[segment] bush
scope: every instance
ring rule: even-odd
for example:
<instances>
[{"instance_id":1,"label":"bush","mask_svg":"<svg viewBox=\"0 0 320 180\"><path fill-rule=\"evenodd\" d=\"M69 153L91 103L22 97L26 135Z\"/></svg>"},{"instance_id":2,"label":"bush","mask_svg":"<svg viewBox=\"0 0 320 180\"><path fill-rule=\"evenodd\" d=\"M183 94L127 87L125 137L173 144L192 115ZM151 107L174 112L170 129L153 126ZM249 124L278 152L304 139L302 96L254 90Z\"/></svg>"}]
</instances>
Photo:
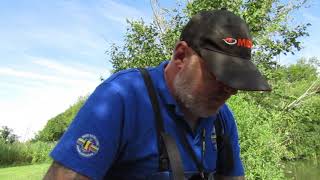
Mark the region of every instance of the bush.
<instances>
[{"instance_id":1,"label":"bush","mask_svg":"<svg viewBox=\"0 0 320 180\"><path fill-rule=\"evenodd\" d=\"M26 164L30 164L46 162L50 162L50 158L48 154L49 154L53 147L54 147L55 143L36 142L32 143L31 142L23 143L16 142L11 144L6 143L2 140L0 140L0 167L9 166L21 165Z\"/></svg>"},{"instance_id":2,"label":"bush","mask_svg":"<svg viewBox=\"0 0 320 180\"><path fill-rule=\"evenodd\" d=\"M270 93L240 93L236 96L231 98L228 103L232 109L237 120L239 130L240 142L242 152L241 154L247 174L245 175L249 179L281 179L284 177L282 168L283 160L288 160L307 159L319 157L320 149L320 99L319 95L320 85L315 83L320 82L316 72L316 68L300 60L297 64L287 67L280 67L274 70L273 74L275 77L272 81L273 91ZM299 74L300 70L302 72L309 72ZM309 89L314 84L314 88Z\"/></svg>"},{"instance_id":3,"label":"bush","mask_svg":"<svg viewBox=\"0 0 320 180\"><path fill-rule=\"evenodd\" d=\"M237 122L240 140L241 150L241 157L243 161L246 172L247 179L283 179L284 175L281 169L281 158L287 152L285 146L281 145L282 140L281 136L276 135L278 130L274 127L275 123L278 119L271 114L266 110L258 106L252 102L249 102L245 100L246 94L239 94L238 96L234 96L228 103L234 113Z\"/></svg>"},{"instance_id":4,"label":"bush","mask_svg":"<svg viewBox=\"0 0 320 180\"><path fill-rule=\"evenodd\" d=\"M38 141L39 142L30 143L26 143L25 145L27 152L27 154L31 156L32 158L31 164L32 162L32 164L36 163L49 162L51 161L49 154L55 145L57 143L50 143Z\"/></svg>"},{"instance_id":5,"label":"bush","mask_svg":"<svg viewBox=\"0 0 320 180\"><path fill-rule=\"evenodd\" d=\"M87 98L87 96L83 96L85 97L80 97L76 103L74 104L64 112L59 114L53 118L49 120L43 129L37 133L36 137L32 140L33 142L40 141L47 142L51 142L58 141L63 134L65 132L69 125L76 115L85 102Z\"/></svg>"},{"instance_id":6,"label":"bush","mask_svg":"<svg viewBox=\"0 0 320 180\"><path fill-rule=\"evenodd\" d=\"M32 161L32 157L30 156L24 151L25 149L24 145L20 143L11 143L13 144L5 143L6 142L1 139L0 140L0 166L16 165L29 163L30 162Z\"/></svg>"}]
</instances>

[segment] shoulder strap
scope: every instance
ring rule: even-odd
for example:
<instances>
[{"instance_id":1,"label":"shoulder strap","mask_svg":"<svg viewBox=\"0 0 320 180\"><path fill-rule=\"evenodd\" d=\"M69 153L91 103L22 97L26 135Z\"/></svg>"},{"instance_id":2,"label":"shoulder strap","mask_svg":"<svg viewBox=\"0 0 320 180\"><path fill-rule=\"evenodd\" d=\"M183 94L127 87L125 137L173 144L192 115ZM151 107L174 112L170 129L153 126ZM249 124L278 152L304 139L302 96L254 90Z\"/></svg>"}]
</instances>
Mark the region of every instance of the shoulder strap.
<instances>
[{"instance_id":1,"label":"shoulder strap","mask_svg":"<svg viewBox=\"0 0 320 180\"><path fill-rule=\"evenodd\" d=\"M217 159L221 158L223 159L225 163L224 164L226 171L229 172L233 170L234 165L233 150L231 142L229 135L225 132L224 127L223 119L220 110L214 123L217 140L217 153L218 158ZM219 167L217 167L217 168L219 172Z\"/></svg>"},{"instance_id":2,"label":"shoulder strap","mask_svg":"<svg viewBox=\"0 0 320 180\"><path fill-rule=\"evenodd\" d=\"M177 145L175 141L169 134L165 133L163 124L163 120L161 114L157 96L154 87L152 83L152 80L147 70L143 68L139 68L139 72L140 71L142 75L148 91L150 100L152 104L153 109L156 122L156 126L158 138L158 147L160 156L160 160L159 165L160 170L163 170L161 166L163 166L163 161L165 156L167 156L163 154L167 154L169 159L170 165L172 172L173 176L173 180L184 180L184 173L183 166L179 151ZM165 149L161 148L161 144L163 144L164 142L165 148Z\"/></svg>"},{"instance_id":3,"label":"shoulder strap","mask_svg":"<svg viewBox=\"0 0 320 180\"><path fill-rule=\"evenodd\" d=\"M182 121L184 120L174 114L175 118L175 122L177 127L178 133L178 135L181 140L182 145L183 145L187 152L190 156L196 165L197 168L199 172L203 174L205 169L203 165L199 159L197 157L192 147L188 141L187 136L186 137L187 131L186 133L185 128L182 128L178 121ZM204 131L202 130L201 144L204 140L205 142L204 134L203 136Z\"/></svg>"}]
</instances>

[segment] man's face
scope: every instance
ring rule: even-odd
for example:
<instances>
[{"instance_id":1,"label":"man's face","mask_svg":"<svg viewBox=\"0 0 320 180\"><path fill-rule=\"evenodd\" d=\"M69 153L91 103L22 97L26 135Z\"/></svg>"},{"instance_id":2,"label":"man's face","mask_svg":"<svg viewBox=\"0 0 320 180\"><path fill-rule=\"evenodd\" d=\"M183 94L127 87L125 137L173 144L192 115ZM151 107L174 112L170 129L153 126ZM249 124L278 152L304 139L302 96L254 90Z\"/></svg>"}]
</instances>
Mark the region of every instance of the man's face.
<instances>
[{"instance_id":1,"label":"man's face","mask_svg":"<svg viewBox=\"0 0 320 180\"><path fill-rule=\"evenodd\" d=\"M200 58L197 54L194 54L185 61L186 64L181 69L176 76L174 80L173 86L175 91L175 95L179 102L181 103L190 111L195 115L201 117L207 117L217 112L218 110L225 102L230 96L237 93L237 90L231 88L216 79L214 75L210 73L205 64L205 61Z\"/></svg>"}]
</instances>

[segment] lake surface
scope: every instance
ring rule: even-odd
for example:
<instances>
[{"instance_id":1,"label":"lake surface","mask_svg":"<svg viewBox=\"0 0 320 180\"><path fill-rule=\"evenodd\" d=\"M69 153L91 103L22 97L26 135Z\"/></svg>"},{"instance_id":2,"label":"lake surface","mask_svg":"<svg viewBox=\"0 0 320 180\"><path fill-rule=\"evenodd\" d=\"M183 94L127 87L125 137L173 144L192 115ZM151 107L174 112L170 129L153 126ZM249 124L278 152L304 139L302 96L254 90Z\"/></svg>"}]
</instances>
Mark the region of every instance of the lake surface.
<instances>
[{"instance_id":1,"label":"lake surface","mask_svg":"<svg viewBox=\"0 0 320 180\"><path fill-rule=\"evenodd\" d=\"M285 166L286 166L285 171L286 176L288 179L299 180L320 180L320 160L316 161L317 160L309 160L307 161L303 161L287 162Z\"/></svg>"}]
</instances>

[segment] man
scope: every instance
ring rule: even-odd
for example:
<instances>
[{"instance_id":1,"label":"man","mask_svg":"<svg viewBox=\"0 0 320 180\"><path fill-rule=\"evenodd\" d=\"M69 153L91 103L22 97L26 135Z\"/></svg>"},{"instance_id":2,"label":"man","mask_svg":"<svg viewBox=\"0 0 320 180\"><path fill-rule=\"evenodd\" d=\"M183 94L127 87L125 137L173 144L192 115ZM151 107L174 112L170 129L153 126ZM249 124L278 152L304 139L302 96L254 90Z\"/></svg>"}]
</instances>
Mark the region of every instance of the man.
<instances>
[{"instance_id":1,"label":"man","mask_svg":"<svg viewBox=\"0 0 320 180\"><path fill-rule=\"evenodd\" d=\"M177 163L181 160L185 177L191 179L204 179L215 176L215 179L244 179L244 172L240 157L240 151L236 124L232 114L225 102L239 90L256 91L271 91L270 87L251 61L251 52L252 42L247 25L241 18L224 9L223 10L207 11L195 15L183 29L180 40L176 45L170 62L163 62L157 67L148 69L159 105L160 109L157 115L162 116L163 131L172 138L178 153L170 156L170 151L157 132L159 128L155 116L154 102L150 101L147 87L140 72L136 69L131 69L119 72L113 75L96 88L76 117L51 154L54 162L46 174L45 179L150 179L170 179ZM161 159L165 153L169 157L170 165L163 166ZM221 146L215 138L220 134L216 131L223 132L224 142ZM216 122L220 122L221 128L217 127ZM167 149L162 151L164 144ZM173 161L172 157L177 159Z\"/></svg>"}]
</instances>

